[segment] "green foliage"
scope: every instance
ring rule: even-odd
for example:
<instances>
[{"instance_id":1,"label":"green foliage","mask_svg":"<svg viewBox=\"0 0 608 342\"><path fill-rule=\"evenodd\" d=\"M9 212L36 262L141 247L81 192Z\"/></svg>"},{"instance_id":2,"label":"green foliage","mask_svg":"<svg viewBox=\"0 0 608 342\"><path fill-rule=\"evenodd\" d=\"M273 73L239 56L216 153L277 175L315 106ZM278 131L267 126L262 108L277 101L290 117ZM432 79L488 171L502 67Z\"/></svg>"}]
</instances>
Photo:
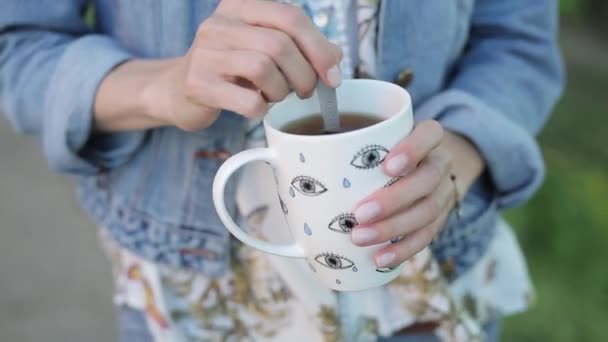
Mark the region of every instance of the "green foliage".
<instances>
[{"instance_id":1,"label":"green foliage","mask_svg":"<svg viewBox=\"0 0 608 342\"><path fill-rule=\"evenodd\" d=\"M84 17L85 21L89 26L93 27L95 22L95 8L93 4L89 4L86 9L84 13Z\"/></svg>"},{"instance_id":2,"label":"green foliage","mask_svg":"<svg viewBox=\"0 0 608 342\"><path fill-rule=\"evenodd\" d=\"M541 190L531 202L522 208L509 212L507 217L516 229L520 240L525 251L537 290L538 301L536 307L524 314L507 320L503 337L505 341L550 341L554 342L589 341L608 341L608 331L603 328L608 319L608 271L604 263L608 258L608 150L605 146L608 123L608 105L604 91L608 82L608 72L597 68L571 67L568 88L553 117L540 139L544 150L548 169L547 179Z\"/></svg>"},{"instance_id":3,"label":"green foliage","mask_svg":"<svg viewBox=\"0 0 608 342\"><path fill-rule=\"evenodd\" d=\"M570 16L579 14L582 10L582 5L583 1L579 0L560 0L559 3L560 7L560 11L562 15Z\"/></svg>"}]
</instances>

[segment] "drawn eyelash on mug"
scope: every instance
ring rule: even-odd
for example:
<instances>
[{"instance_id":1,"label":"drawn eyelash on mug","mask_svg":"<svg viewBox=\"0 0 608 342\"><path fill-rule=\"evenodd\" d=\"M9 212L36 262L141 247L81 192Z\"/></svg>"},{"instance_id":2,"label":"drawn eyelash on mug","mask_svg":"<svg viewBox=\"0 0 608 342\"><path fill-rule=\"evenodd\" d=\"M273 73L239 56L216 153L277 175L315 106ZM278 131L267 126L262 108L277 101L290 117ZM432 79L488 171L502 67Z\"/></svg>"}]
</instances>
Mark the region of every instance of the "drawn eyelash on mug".
<instances>
[{"instance_id":1,"label":"drawn eyelash on mug","mask_svg":"<svg viewBox=\"0 0 608 342\"><path fill-rule=\"evenodd\" d=\"M358 225L358 223L353 213L343 213L334 218L329 224L328 227L330 230L341 233L350 233L354 227Z\"/></svg>"},{"instance_id":2,"label":"drawn eyelash on mug","mask_svg":"<svg viewBox=\"0 0 608 342\"><path fill-rule=\"evenodd\" d=\"M344 269L348 269L354 266L354 262L344 256L340 256L334 253L328 252L323 253L319 254L314 258L316 262L328 268L333 269L338 269L342 270Z\"/></svg>"},{"instance_id":3,"label":"drawn eyelash on mug","mask_svg":"<svg viewBox=\"0 0 608 342\"><path fill-rule=\"evenodd\" d=\"M297 191L306 196L317 196L327 191L328 190L322 183L315 179L311 177L305 176L298 176L290 183Z\"/></svg>"},{"instance_id":4,"label":"drawn eyelash on mug","mask_svg":"<svg viewBox=\"0 0 608 342\"><path fill-rule=\"evenodd\" d=\"M351 161L351 165L357 168L362 169L371 169L376 167L380 165L384 160L389 151L382 146L378 145L369 145L357 152Z\"/></svg>"},{"instance_id":5,"label":"drawn eyelash on mug","mask_svg":"<svg viewBox=\"0 0 608 342\"><path fill-rule=\"evenodd\" d=\"M289 212L287 207L285 203L281 197L282 196L278 196L281 208L284 214L285 215L289 214L287 213Z\"/></svg>"},{"instance_id":6,"label":"drawn eyelash on mug","mask_svg":"<svg viewBox=\"0 0 608 342\"><path fill-rule=\"evenodd\" d=\"M389 187L401 179L403 177L397 177L390 179L384 186L384 188L388 188Z\"/></svg>"},{"instance_id":7,"label":"drawn eyelash on mug","mask_svg":"<svg viewBox=\"0 0 608 342\"><path fill-rule=\"evenodd\" d=\"M382 273L387 273L392 271L396 269L398 267L385 267L381 268L377 268L376 271Z\"/></svg>"}]
</instances>

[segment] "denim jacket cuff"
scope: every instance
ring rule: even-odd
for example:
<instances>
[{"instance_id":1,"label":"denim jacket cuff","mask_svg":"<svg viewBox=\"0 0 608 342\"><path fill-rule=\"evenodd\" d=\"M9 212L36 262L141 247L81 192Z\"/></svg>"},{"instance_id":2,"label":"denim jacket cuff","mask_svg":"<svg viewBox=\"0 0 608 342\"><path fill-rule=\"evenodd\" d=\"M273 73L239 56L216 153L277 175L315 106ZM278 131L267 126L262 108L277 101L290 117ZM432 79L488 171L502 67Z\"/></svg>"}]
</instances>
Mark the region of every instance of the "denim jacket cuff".
<instances>
[{"instance_id":1,"label":"denim jacket cuff","mask_svg":"<svg viewBox=\"0 0 608 342\"><path fill-rule=\"evenodd\" d=\"M537 143L531 134L498 111L490 107L474 96L459 90L449 90L432 98L418 108L415 120L432 119L438 120L446 129L462 135L470 140L478 149L485 160L487 169L493 184L498 208L512 207L522 203L530 198L540 186L544 177L545 169L541 152Z\"/></svg>"},{"instance_id":2,"label":"denim jacket cuff","mask_svg":"<svg viewBox=\"0 0 608 342\"><path fill-rule=\"evenodd\" d=\"M95 174L103 168L114 166L126 160L142 142L145 132L133 132L91 137L94 101L99 84L112 69L131 58L131 55L110 38L100 35L87 35L71 42L64 51L58 62L50 81L46 101L47 112L44 119L45 131L44 129L43 143L51 168L65 172L83 174Z\"/></svg>"}]
</instances>

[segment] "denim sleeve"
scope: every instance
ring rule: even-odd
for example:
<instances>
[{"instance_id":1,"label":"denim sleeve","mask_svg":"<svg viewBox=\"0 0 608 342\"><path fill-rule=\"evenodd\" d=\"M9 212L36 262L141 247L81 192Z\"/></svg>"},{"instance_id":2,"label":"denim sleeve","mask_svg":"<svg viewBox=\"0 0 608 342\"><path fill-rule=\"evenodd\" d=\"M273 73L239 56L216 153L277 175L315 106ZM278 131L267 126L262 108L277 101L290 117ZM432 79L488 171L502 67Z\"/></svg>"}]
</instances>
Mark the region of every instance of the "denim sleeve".
<instances>
[{"instance_id":1,"label":"denim sleeve","mask_svg":"<svg viewBox=\"0 0 608 342\"><path fill-rule=\"evenodd\" d=\"M91 32L82 17L87 0L42 1L38 0L3 0L0 4L0 110L8 119L17 131L39 137L51 168L64 172L80 174L94 174L104 168L115 167L126 161L142 143L145 133L139 132L99 135L92 136L93 105L98 85L113 68L131 58L130 54L109 37Z\"/></svg>"},{"instance_id":2,"label":"denim sleeve","mask_svg":"<svg viewBox=\"0 0 608 342\"><path fill-rule=\"evenodd\" d=\"M563 89L564 79L563 65L557 41L558 19L557 2L553 0L510 0L477 0L474 8L468 44L460 59L456 64L453 76L449 81L446 91L431 98L420 106L417 112L418 119L433 118L439 120L445 128L467 137L479 150L484 157L489 175L493 182L498 208L515 206L530 198L541 184L544 177L544 163L540 149L534 137L542 128Z\"/></svg>"}]
</instances>

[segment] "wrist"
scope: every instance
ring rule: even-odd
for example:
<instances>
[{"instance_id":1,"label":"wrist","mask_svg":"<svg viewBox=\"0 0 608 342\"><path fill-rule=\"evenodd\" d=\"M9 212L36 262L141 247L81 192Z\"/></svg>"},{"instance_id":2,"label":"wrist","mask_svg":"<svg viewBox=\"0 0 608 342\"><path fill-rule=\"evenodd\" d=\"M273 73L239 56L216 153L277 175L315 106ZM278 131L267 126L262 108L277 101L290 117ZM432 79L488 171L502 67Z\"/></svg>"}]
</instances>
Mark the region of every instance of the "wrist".
<instances>
[{"instance_id":1,"label":"wrist","mask_svg":"<svg viewBox=\"0 0 608 342\"><path fill-rule=\"evenodd\" d=\"M451 156L453 161L452 168L452 173L455 175L454 184L457 187L460 198L464 197L469 188L482 173L485 168L485 162L483 157L474 144L465 137L453 131L446 130L441 146L446 149Z\"/></svg>"},{"instance_id":2,"label":"wrist","mask_svg":"<svg viewBox=\"0 0 608 342\"><path fill-rule=\"evenodd\" d=\"M177 81L172 79L172 73L171 69L175 67L176 59L168 59L169 60L148 61L139 66L141 75L140 83L138 89L137 100L142 114L150 119L155 120L163 125L170 125L171 123L169 116L171 105L171 94L175 91L174 87L176 87Z\"/></svg>"},{"instance_id":3,"label":"wrist","mask_svg":"<svg viewBox=\"0 0 608 342\"><path fill-rule=\"evenodd\" d=\"M117 67L107 75L100 85L96 97L94 109L94 130L106 132L141 130L167 125L167 121L157 114L162 98L162 91L158 90L157 78L167 65L167 60L131 60Z\"/></svg>"}]
</instances>

